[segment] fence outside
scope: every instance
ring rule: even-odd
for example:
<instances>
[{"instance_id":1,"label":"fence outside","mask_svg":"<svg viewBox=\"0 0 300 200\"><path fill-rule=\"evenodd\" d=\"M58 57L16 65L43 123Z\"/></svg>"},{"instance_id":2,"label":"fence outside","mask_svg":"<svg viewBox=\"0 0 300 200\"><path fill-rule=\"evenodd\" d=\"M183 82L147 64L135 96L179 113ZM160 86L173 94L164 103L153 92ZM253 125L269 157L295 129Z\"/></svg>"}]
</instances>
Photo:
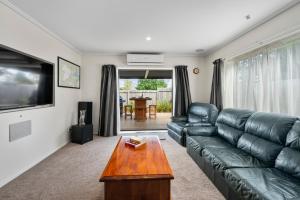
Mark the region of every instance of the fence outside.
<instances>
[{"instance_id":1,"label":"fence outside","mask_svg":"<svg viewBox=\"0 0 300 200\"><path fill-rule=\"evenodd\" d=\"M128 105L126 104L130 103L130 98L135 97L141 97L141 96L145 97L149 97L152 99L148 101L147 100L147 104L157 105L157 102L163 101L167 101L171 103L172 103L172 90L170 89L159 89L157 90L121 90L120 92L120 96L125 100L124 105Z\"/></svg>"}]
</instances>

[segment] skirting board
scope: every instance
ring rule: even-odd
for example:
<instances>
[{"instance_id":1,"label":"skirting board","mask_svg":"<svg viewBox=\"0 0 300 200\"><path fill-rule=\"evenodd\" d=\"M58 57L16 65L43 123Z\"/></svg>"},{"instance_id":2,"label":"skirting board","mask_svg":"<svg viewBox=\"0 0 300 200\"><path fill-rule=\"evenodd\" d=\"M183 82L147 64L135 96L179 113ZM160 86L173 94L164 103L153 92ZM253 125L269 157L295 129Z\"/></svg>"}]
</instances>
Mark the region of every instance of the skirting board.
<instances>
[{"instance_id":1,"label":"skirting board","mask_svg":"<svg viewBox=\"0 0 300 200\"><path fill-rule=\"evenodd\" d=\"M1 188L5 185L12 181L16 178L32 168L37 165L44 160L54 153L62 148L70 142L69 140L67 141L54 150L52 151L50 151L40 158L33 162L29 165L28 166L23 168L19 170L18 171L15 175L3 178L4 179L0 179L0 188Z\"/></svg>"}]
</instances>

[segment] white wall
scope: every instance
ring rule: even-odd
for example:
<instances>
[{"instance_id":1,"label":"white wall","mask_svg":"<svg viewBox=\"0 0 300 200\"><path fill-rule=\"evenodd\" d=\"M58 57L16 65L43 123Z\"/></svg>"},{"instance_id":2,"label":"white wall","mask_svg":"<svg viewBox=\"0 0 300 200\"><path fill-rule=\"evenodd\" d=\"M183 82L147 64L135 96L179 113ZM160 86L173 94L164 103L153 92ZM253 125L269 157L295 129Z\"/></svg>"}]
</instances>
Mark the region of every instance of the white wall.
<instances>
[{"instance_id":1,"label":"white wall","mask_svg":"<svg viewBox=\"0 0 300 200\"><path fill-rule=\"evenodd\" d=\"M83 71L82 75L83 79L82 86L83 90L82 97L83 100L92 101L93 103L93 118L94 130L96 131L98 127L99 111L99 104L101 73L101 66L105 64L113 64L119 67L123 67L127 66L126 56L122 55L107 55L87 54L83 56ZM192 97L192 101L208 102L210 92L207 88L211 85L211 81L207 82L206 69L204 66L204 59L200 57L192 56L165 56L165 65L156 67L173 67L181 64L188 65L191 93ZM192 71L194 67L199 67L200 71L198 75L193 74ZM139 68L138 65L134 67Z\"/></svg>"},{"instance_id":2,"label":"white wall","mask_svg":"<svg viewBox=\"0 0 300 200\"><path fill-rule=\"evenodd\" d=\"M300 32L300 4L298 3L297 5L291 8L284 12L267 22L256 28L239 38L231 42L225 46L217 50L206 57L206 66L208 69L208 73L207 75L211 81L213 70L213 66L212 62L216 59L221 58L226 58L226 62L236 56L241 55L255 49L265 45L272 42L288 36L295 33Z\"/></svg>"},{"instance_id":3,"label":"white wall","mask_svg":"<svg viewBox=\"0 0 300 200\"><path fill-rule=\"evenodd\" d=\"M0 114L0 187L28 169L64 145L68 142L68 129L72 123L76 123L77 102L81 99L82 93L82 100L94 101L93 122L97 131L98 120L101 68L102 64L114 64L117 66L126 66L126 60L125 56L107 56L91 54L84 55L81 63L81 55L43 30L1 3L0 4L0 43L19 50L52 62L56 64L57 56L61 56L82 66L81 86L82 90L60 88L56 87L55 100L55 107ZM235 56L251 50L264 44L300 29L300 6L299 4L294 7L281 14L268 22L258 27L220 49L209 55L204 59L200 57L186 56L167 56L165 60L165 67L172 67L179 64L183 64L188 65L192 97L192 101L209 102L212 72L212 61L218 58L224 58L229 59ZM25 120L32 120L32 135L16 141L9 143L9 137L8 132L9 124ZM200 75L194 75L192 72L193 67L200 67ZM57 76L55 82L57 84Z\"/></svg>"},{"instance_id":4,"label":"white wall","mask_svg":"<svg viewBox=\"0 0 300 200\"><path fill-rule=\"evenodd\" d=\"M71 124L76 122L77 102L80 100L81 90L59 88L55 87L55 107L52 107L15 112L0 114L0 187L33 166L64 145L69 141L68 130ZM46 32L0 2L0 43L13 48L41 58L56 64L58 55L78 64L81 64L81 56L61 42L56 39ZM9 140L9 124L25 120L32 120L32 135L23 138L10 143ZM57 84L57 76L54 84Z\"/></svg>"}]
</instances>

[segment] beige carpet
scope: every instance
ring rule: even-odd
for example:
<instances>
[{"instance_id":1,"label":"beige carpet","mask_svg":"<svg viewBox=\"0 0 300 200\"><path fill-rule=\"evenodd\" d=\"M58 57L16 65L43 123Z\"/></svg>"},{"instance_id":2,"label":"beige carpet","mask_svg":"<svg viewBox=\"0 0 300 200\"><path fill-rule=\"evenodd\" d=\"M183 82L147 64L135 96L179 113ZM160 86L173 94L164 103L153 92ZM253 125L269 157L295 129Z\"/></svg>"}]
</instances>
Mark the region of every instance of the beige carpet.
<instances>
[{"instance_id":1,"label":"beige carpet","mask_svg":"<svg viewBox=\"0 0 300 200\"><path fill-rule=\"evenodd\" d=\"M95 136L94 141L81 145L74 144L70 143L28 171L0 189L0 200L80 200L100 200L104 199L104 189L103 183L99 183L98 179L107 162L119 137L104 138ZM167 140L161 140L169 161L174 173L175 178L172 182L172 200L220 200L224 198L217 190L201 170L187 154L186 149L174 142L171 138L167 137Z\"/></svg>"}]
</instances>

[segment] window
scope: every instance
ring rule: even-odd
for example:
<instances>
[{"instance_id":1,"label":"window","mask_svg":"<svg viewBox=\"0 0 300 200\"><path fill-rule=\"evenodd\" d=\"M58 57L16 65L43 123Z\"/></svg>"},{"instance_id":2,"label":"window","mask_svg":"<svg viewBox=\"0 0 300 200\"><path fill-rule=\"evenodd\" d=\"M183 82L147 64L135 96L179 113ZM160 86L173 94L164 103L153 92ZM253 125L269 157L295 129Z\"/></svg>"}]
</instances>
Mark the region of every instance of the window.
<instances>
[{"instance_id":1,"label":"window","mask_svg":"<svg viewBox=\"0 0 300 200\"><path fill-rule=\"evenodd\" d=\"M242 56L231 61L232 62L225 63L223 71L223 89L224 107L232 107L250 109L258 111L287 113L285 114L300 116L300 41L299 37L294 37L276 43Z\"/></svg>"}]
</instances>

